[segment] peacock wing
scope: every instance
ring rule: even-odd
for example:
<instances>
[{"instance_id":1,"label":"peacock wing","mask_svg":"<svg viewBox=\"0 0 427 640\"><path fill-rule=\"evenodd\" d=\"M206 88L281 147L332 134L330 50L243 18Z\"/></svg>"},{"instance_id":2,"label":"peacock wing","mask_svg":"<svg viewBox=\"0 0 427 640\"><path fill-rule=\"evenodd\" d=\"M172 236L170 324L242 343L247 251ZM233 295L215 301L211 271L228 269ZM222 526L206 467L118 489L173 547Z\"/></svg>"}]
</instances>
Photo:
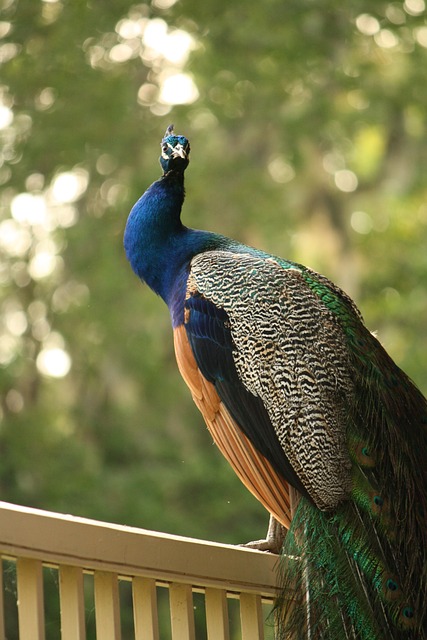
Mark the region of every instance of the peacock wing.
<instances>
[{"instance_id":1,"label":"peacock wing","mask_svg":"<svg viewBox=\"0 0 427 640\"><path fill-rule=\"evenodd\" d=\"M346 421L349 413L347 404L352 392L351 370L348 350L340 318L307 283L308 275L299 266L254 252L210 251L193 257L187 287L187 299L185 305L185 326L191 348L200 371L213 385L229 413L247 437L279 474L303 494L308 494L320 509L332 509L351 491L351 468L346 438Z\"/></svg>"},{"instance_id":2,"label":"peacock wing","mask_svg":"<svg viewBox=\"0 0 427 640\"><path fill-rule=\"evenodd\" d=\"M289 486L282 476L278 474L268 459L257 449L246 435L232 416L225 403L221 398L214 383L203 374L197 363L184 324L174 328L174 344L177 361L180 372L191 392L194 402L201 412L215 443L228 461L240 479L254 496L259 500L274 517L286 527L290 527L291 515ZM209 354L209 347L204 347L205 354Z\"/></svg>"}]
</instances>

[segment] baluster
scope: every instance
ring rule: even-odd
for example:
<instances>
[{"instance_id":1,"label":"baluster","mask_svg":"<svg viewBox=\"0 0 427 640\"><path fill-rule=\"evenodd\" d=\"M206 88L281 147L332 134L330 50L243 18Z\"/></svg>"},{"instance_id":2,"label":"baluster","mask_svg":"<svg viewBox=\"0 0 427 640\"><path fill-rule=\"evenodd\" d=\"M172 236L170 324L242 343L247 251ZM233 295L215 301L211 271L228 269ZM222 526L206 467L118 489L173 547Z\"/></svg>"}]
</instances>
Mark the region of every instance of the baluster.
<instances>
[{"instance_id":1,"label":"baluster","mask_svg":"<svg viewBox=\"0 0 427 640\"><path fill-rule=\"evenodd\" d=\"M81 568L68 566L60 566L59 571L60 599L61 619L61 640L85 640L86 636L85 623L83 572Z\"/></svg>"},{"instance_id":2,"label":"baluster","mask_svg":"<svg viewBox=\"0 0 427 640\"><path fill-rule=\"evenodd\" d=\"M229 632L228 611L226 591L222 589L212 588L206 588L205 595L206 616L207 634L208 640L229 640Z\"/></svg>"},{"instance_id":3,"label":"baluster","mask_svg":"<svg viewBox=\"0 0 427 640\"><path fill-rule=\"evenodd\" d=\"M242 640L264 640L264 622L263 618L261 596L255 594L241 593L240 598L240 611L242 634Z\"/></svg>"},{"instance_id":4,"label":"baluster","mask_svg":"<svg viewBox=\"0 0 427 640\"><path fill-rule=\"evenodd\" d=\"M159 640L158 616L157 611L157 597L156 584L154 579L135 577L132 582L133 603L133 607L135 631L135 640Z\"/></svg>"},{"instance_id":5,"label":"baluster","mask_svg":"<svg viewBox=\"0 0 427 640\"><path fill-rule=\"evenodd\" d=\"M194 612L193 605L192 590L191 585L181 584L170 584L169 592L172 636L172 640L195 640Z\"/></svg>"},{"instance_id":6,"label":"baluster","mask_svg":"<svg viewBox=\"0 0 427 640\"><path fill-rule=\"evenodd\" d=\"M17 563L17 581L19 636L20 640L44 640L45 636L45 623L43 601L43 584L42 565L41 561L27 558L18 558Z\"/></svg>"},{"instance_id":7,"label":"baluster","mask_svg":"<svg viewBox=\"0 0 427 640\"><path fill-rule=\"evenodd\" d=\"M96 571L94 575L95 601L96 634L98 640L121 640L120 615L120 611L118 587L118 579L116 574L108 572Z\"/></svg>"}]
</instances>

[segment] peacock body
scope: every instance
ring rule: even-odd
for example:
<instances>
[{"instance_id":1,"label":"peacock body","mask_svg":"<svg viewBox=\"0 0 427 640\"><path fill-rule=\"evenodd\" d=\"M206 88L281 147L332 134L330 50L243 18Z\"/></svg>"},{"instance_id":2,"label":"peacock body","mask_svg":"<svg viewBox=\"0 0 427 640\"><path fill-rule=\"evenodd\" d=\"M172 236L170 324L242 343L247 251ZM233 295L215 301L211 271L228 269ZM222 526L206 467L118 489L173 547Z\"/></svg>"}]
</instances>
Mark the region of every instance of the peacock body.
<instances>
[{"instance_id":1,"label":"peacock body","mask_svg":"<svg viewBox=\"0 0 427 640\"><path fill-rule=\"evenodd\" d=\"M217 234L189 229L182 224L180 216L184 197L184 176L190 149L188 140L168 129L162 143L162 177L150 186L131 211L125 231L125 251L135 273L166 301L171 313L177 364L215 441L242 481L280 523L289 529L282 552L281 593L276 609L279 637L309 639L417 640L426 638L427 563L426 558L427 517L427 401L364 325L361 315L349 297L326 278L301 265L276 257ZM291 488L300 498L291 501Z\"/></svg>"}]
</instances>

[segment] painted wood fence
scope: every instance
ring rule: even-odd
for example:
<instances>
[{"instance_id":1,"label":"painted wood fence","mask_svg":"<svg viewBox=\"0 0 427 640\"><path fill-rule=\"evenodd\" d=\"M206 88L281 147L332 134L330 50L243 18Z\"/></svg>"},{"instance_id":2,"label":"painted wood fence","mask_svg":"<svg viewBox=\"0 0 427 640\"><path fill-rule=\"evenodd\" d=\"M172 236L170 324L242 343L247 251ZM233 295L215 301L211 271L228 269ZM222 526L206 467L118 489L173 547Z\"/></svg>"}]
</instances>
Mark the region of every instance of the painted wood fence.
<instances>
[{"instance_id":1,"label":"painted wood fence","mask_svg":"<svg viewBox=\"0 0 427 640\"><path fill-rule=\"evenodd\" d=\"M247 549L186 538L27 508L0 502L0 552L3 568L0 574L0 640L169 640L237 640L268 640L274 637L271 609L275 591L276 556ZM131 620L124 621L124 601ZM49 598L45 597L49 578ZM58 611L51 613L56 602Z\"/></svg>"}]
</instances>

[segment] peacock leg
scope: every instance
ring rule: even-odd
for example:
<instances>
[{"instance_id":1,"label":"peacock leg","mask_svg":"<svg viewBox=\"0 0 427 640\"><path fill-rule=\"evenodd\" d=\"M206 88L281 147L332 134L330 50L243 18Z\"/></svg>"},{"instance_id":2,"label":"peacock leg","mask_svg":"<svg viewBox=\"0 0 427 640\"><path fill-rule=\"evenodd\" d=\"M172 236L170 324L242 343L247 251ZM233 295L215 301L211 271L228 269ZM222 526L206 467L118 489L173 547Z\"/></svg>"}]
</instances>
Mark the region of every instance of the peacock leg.
<instances>
[{"instance_id":1,"label":"peacock leg","mask_svg":"<svg viewBox=\"0 0 427 640\"><path fill-rule=\"evenodd\" d=\"M286 533L286 529L274 516L270 514L269 523L266 538L241 545L246 547L263 551L267 551L272 553L279 554L281 550Z\"/></svg>"}]
</instances>

